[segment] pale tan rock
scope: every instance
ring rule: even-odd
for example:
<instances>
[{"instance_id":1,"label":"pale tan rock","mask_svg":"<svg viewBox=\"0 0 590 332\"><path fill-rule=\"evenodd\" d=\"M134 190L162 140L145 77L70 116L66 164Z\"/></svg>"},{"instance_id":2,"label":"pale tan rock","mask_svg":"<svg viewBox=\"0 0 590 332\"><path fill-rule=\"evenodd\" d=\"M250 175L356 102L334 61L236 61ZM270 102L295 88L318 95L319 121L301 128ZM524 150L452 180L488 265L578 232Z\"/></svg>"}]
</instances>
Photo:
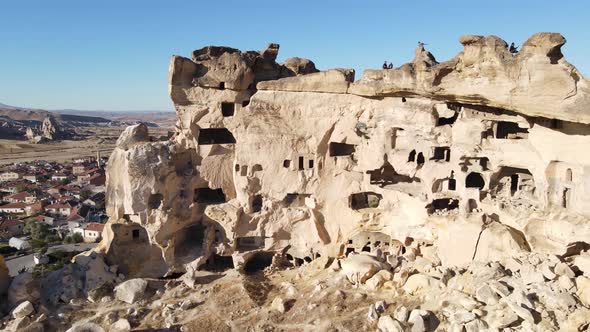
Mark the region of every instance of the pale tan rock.
<instances>
[{"instance_id":1,"label":"pale tan rock","mask_svg":"<svg viewBox=\"0 0 590 332\"><path fill-rule=\"evenodd\" d=\"M114 290L115 292L115 297L119 300L127 303L132 304L136 302L145 296L145 292L147 285L147 281L143 279L136 278L134 279L128 280L116 286Z\"/></svg>"},{"instance_id":2,"label":"pale tan rock","mask_svg":"<svg viewBox=\"0 0 590 332\"><path fill-rule=\"evenodd\" d=\"M370 278L385 267L385 265L377 260L373 257L368 255L361 254L359 255L353 255L346 258L340 261L340 264L342 268L342 272L346 275L349 281L353 283L364 283Z\"/></svg>"},{"instance_id":3,"label":"pale tan rock","mask_svg":"<svg viewBox=\"0 0 590 332\"><path fill-rule=\"evenodd\" d=\"M367 70L356 83L350 70L315 71L313 63L303 59L291 59L282 64L275 63L279 45L272 44L264 50L242 52L234 48L210 46L193 52L192 58L172 57L169 70L169 92L178 114L176 132L168 141L150 142L146 127L136 126L126 131L109 159L107 179L107 211L110 217L98 249L128 277L159 277L173 272L196 271L213 255L231 257L235 268L241 270L252 260L279 252L297 264L317 258L340 257L343 274L355 270L354 282L367 281L386 260L396 269L394 282L405 281L412 269L449 281L436 266L448 267L501 260L530 252L563 255L576 243L587 241L590 235L590 209L587 188L590 157L583 153L589 144L588 81L560 55L560 48L565 40L560 35L543 33L531 37L517 55L511 55L505 42L496 36L462 36L463 51L450 61L439 63L421 44L412 62L391 70ZM360 270L345 262L363 250L378 258ZM571 273L558 265L553 268L530 262L547 279ZM526 281L532 286L541 281L535 270ZM472 285L463 286L473 294L478 289ZM520 274L520 265L508 268Z\"/></svg>"},{"instance_id":4,"label":"pale tan rock","mask_svg":"<svg viewBox=\"0 0 590 332\"><path fill-rule=\"evenodd\" d=\"M426 291L430 289L438 289L440 282L436 279L426 275L420 274L414 274L409 277L406 282L402 287L406 293L411 294L415 294Z\"/></svg>"},{"instance_id":5,"label":"pale tan rock","mask_svg":"<svg viewBox=\"0 0 590 332\"><path fill-rule=\"evenodd\" d=\"M588 253L587 253L583 255L576 256L573 261L573 265L577 267L585 276L590 277L590 254Z\"/></svg>"},{"instance_id":6,"label":"pale tan rock","mask_svg":"<svg viewBox=\"0 0 590 332\"><path fill-rule=\"evenodd\" d=\"M383 316L379 317L378 324L378 328L380 332L403 332L404 330L402 325L397 321L390 316L388 315L381 315Z\"/></svg>"},{"instance_id":7,"label":"pale tan rock","mask_svg":"<svg viewBox=\"0 0 590 332\"><path fill-rule=\"evenodd\" d=\"M582 303L586 306L590 306L590 278L583 276L578 276L575 280L576 285L577 289L577 293L578 297Z\"/></svg>"},{"instance_id":8,"label":"pale tan rock","mask_svg":"<svg viewBox=\"0 0 590 332\"><path fill-rule=\"evenodd\" d=\"M302 76L283 78L278 80L261 82L257 84L257 89L262 90L286 91L305 92L341 93L346 93L349 85L354 79L354 70L350 69L333 69L331 70L313 73Z\"/></svg>"},{"instance_id":9,"label":"pale tan rock","mask_svg":"<svg viewBox=\"0 0 590 332\"><path fill-rule=\"evenodd\" d=\"M272 301L271 306L271 308L282 314L285 313L286 309L286 305L284 300L282 298L278 297L277 297Z\"/></svg>"},{"instance_id":10,"label":"pale tan rock","mask_svg":"<svg viewBox=\"0 0 590 332\"><path fill-rule=\"evenodd\" d=\"M94 323L86 322L84 323L77 323L75 324L69 329L65 332L104 332L104 329L99 325Z\"/></svg>"},{"instance_id":11,"label":"pale tan rock","mask_svg":"<svg viewBox=\"0 0 590 332\"><path fill-rule=\"evenodd\" d=\"M129 321L126 319L119 319L111 325L109 331L116 332L126 332L131 330L131 327Z\"/></svg>"},{"instance_id":12,"label":"pale tan rock","mask_svg":"<svg viewBox=\"0 0 590 332\"><path fill-rule=\"evenodd\" d=\"M20 304L15 308L12 311L12 316L15 318L22 318L28 316L34 312L35 310L33 304L29 301L25 301Z\"/></svg>"},{"instance_id":13,"label":"pale tan rock","mask_svg":"<svg viewBox=\"0 0 590 332\"><path fill-rule=\"evenodd\" d=\"M304 75L316 72L318 71L316 68L314 63L310 60L297 57L293 57L285 60L283 66L296 75Z\"/></svg>"}]
</instances>

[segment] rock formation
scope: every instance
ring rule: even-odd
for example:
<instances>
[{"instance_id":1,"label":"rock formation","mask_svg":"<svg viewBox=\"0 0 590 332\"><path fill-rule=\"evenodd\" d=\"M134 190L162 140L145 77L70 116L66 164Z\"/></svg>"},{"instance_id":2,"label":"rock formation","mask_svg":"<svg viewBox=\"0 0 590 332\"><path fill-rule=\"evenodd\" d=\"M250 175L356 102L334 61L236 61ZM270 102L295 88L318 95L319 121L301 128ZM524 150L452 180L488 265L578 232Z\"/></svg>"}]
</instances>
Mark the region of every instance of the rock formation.
<instances>
[{"instance_id":1,"label":"rock formation","mask_svg":"<svg viewBox=\"0 0 590 332\"><path fill-rule=\"evenodd\" d=\"M589 142L588 83L561 55L560 48L566 40L558 34L540 33L530 38L516 56L508 52L506 43L497 37L465 36L459 40L466 48L450 61L440 63L420 44L412 62L396 69L368 70L355 82L353 69L318 71L310 60L293 58L277 64L277 43L260 52L213 46L194 51L191 59L176 56L171 59L169 84L178 115L177 132L167 141L154 141L143 123L125 129L108 162L107 205L110 218L97 252L76 256L72 263L38 281L26 272L14 278L7 295L12 314L3 324L10 330L38 329L78 331L129 330L174 330L421 331L584 331L590 326L590 252L589 161L583 152ZM45 316L54 307L61 314Z\"/></svg>"},{"instance_id":2,"label":"rock formation","mask_svg":"<svg viewBox=\"0 0 590 332\"><path fill-rule=\"evenodd\" d=\"M71 133L65 133L61 131L56 121L51 115L47 115L44 119L39 129L35 129L28 127L26 128L25 135L26 138L33 143L40 143L60 139L66 136L71 136Z\"/></svg>"},{"instance_id":3,"label":"rock formation","mask_svg":"<svg viewBox=\"0 0 590 332\"><path fill-rule=\"evenodd\" d=\"M294 262L326 255L332 257L360 251L390 253L396 244L412 239L432 242L444 266L458 266L474 261L493 261L512 254L530 251L563 255L590 236L587 168L590 162L581 152L589 142L590 125L588 82L563 56L560 49L566 40L557 33L538 33L531 37L516 56L509 53L506 42L495 36L461 36L464 49L454 59L440 63L420 45L412 62L390 70L367 70L357 82L352 69L317 70L311 61L297 58L276 64L277 44L259 52L212 46L194 51L191 59L173 56L169 72L169 91L178 113L177 134L167 142L150 142L145 126L130 127L121 137L108 165L108 212L111 217L102 246L109 261L118 264L124 273L136 276L160 276L173 272L193 271L210 262L231 256L235 267L242 268L258 253L285 251Z\"/></svg>"}]
</instances>

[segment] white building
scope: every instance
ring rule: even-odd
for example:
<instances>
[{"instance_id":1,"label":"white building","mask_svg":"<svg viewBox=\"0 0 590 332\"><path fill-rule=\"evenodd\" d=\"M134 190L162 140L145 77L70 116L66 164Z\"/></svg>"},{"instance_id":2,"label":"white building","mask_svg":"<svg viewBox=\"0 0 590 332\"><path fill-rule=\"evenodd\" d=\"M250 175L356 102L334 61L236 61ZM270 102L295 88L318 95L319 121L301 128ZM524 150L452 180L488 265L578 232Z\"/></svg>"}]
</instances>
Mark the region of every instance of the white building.
<instances>
[{"instance_id":1,"label":"white building","mask_svg":"<svg viewBox=\"0 0 590 332\"><path fill-rule=\"evenodd\" d=\"M21 177L20 176L18 173L14 172L3 172L5 173L0 173L0 182L17 180Z\"/></svg>"},{"instance_id":2,"label":"white building","mask_svg":"<svg viewBox=\"0 0 590 332\"><path fill-rule=\"evenodd\" d=\"M29 240L13 237L9 239L9 246L14 248L18 250L30 249L31 247L28 241Z\"/></svg>"}]
</instances>

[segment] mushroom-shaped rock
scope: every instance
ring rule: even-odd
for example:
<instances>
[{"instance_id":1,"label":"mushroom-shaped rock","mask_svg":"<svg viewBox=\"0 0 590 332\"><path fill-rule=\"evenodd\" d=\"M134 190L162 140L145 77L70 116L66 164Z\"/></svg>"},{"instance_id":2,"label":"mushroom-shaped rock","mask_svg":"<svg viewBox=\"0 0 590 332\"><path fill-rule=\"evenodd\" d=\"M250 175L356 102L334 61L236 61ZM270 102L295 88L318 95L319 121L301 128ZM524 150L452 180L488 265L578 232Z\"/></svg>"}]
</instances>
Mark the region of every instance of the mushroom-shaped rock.
<instances>
[{"instance_id":1,"label":"mushroom-shaped rock","mask_svg":"<svg viewBox=\"0 0 590 332\"><path fill-rule=\"evenodd\" d=\"M127 127L120 136L116 143L117 147L126 150L136 143L149 141L148 129L146 125L141 123L135 125Z\"/></svg>"},{"instance_id":2,"label":"mushroom-shaped rock","mask_svg":"<svg viewBox=\"0 0 590 332\"><path fill-rule=\"evenodd\" d=\"M551 59L551 63L555 63L564 56L561 52L561 48L566 42L566 40L561 34L557 33L541 32L543 33L537 33L530 37L523 45L521 49L521 53L530 53L546 55Z\"/></svg>"}]
</instances>

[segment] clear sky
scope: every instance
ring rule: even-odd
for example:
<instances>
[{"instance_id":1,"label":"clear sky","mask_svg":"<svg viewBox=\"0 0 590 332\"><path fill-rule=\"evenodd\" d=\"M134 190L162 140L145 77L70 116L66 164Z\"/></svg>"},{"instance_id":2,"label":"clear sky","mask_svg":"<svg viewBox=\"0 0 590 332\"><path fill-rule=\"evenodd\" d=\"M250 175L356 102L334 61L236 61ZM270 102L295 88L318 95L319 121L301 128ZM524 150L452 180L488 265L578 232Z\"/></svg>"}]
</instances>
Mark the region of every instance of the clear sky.
<instances>
[{"instance_id":1,"label":"clear sky","mask_svg":"<svg viewBox=\"0 0 590 332\"><path fill-rule=\"evenodd\" d=\"M463 34L493 34L520 46L531 34L540 31L560 32L569 40L564 49L565 57L586 75L590 75L590 1L497 0L417 1L387 0L261 0L249 1L217 0L213 1L139 0L4 0L0 2L0 103L18 106L52 109L125 110L173 110L167 92L167 76L169 57L174 54L189 56L192 50L208 45L225 45L243 49L264 49L269 41L280 43L279 61L294 56L311 58L319 69L339 67L355 68L359 79L363 69L380 67L385 59L397 66L411 60L417 41L423 41L439 61L447 60L462 49L457 39Z\"/></svg>"}]
</instances>

